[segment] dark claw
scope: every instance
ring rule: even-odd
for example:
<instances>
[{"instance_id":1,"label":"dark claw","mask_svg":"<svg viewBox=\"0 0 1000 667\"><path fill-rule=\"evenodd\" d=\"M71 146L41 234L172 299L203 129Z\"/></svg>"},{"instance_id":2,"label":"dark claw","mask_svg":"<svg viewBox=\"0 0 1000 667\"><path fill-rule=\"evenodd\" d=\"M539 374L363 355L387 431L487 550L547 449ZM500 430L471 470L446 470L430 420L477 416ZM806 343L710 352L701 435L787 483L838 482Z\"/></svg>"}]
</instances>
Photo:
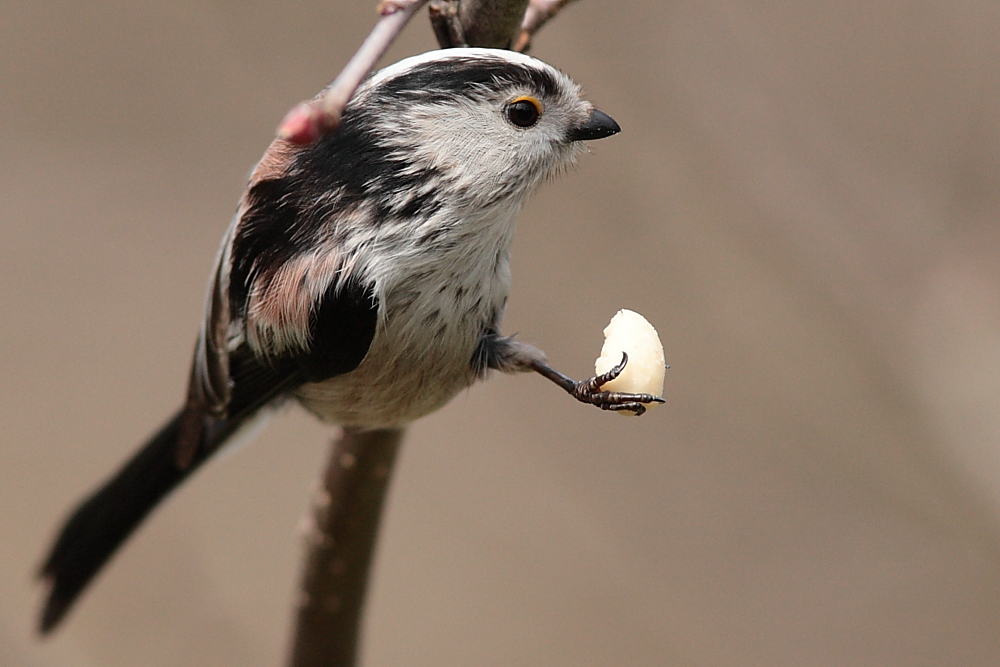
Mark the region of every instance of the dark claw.
<instances>
[{"instance_id":1,"label":"dark claw","mask_svg":"<svg viewBox=\"0 0 1000 667\"><path fill-rule=\"evenodd\" d=\"M616 404L612 404L601 406L604 409L614 411L630 411L635 413L635 416L642 416L646 411L646 407L640 403L636 402L626 402L628 403Z\"/></svg>"},{"instance_id":2,"label":"dark claw","mask_svg":"<svg viewBox=\"0 0 1000 667\"><path fill-rule=\"evenodd\" d=\"M603 385L618 377L624 369L628 361L628 354L623 352L622 361L605 373L574 384L570 392L573 396L582 402L592 404L604 410L636 412L636 416L640 416L646 412L645 404L652 403L665 403L664 398L647 394L638 394L618 392L600 391Z\"/></svg>"},{"instance_id":3,"label":"dark claw","mask_svg":"<svg viewBox=\"0 0 1000 667\"><path fill-rule=\"evenodd\" d=\"M591 393L595 393L600 392L600 387L618 377L624 369L628 361L628 357L627 353L623 352L623 357L621 362L602 375L593 377L588 380L578 383L577 386L583 385L587 385L586 389Z\"/></svg>"},{"instance_id":4,"label":"dark claw","mask_svg":"<svg viewBox=\"0 0 1000 667\"><path fill-rule=\"evenodd\" d=\"M578 400L606 410L635 412L637 416L644 414L646 410L645 404L665 402L664 398L647 394L639 394L602 391L601 387L619 376L626 366L628 359L627 353L623 353L622 361L607 372L584 381L577 382L549 366L543 361L532 361L530 368L558 385Z\"/></svg>"}]
</instances>

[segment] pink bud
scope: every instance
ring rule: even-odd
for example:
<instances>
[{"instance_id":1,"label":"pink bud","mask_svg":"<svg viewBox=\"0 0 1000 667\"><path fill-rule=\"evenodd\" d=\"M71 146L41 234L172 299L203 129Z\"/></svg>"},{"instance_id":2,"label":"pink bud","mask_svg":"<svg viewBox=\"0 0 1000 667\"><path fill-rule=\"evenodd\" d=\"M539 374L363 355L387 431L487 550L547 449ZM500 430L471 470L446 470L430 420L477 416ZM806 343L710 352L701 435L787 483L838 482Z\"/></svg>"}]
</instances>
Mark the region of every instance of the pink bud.
<instances>
[{"instance_id":1,"label":"pink bud","mask_svg":"<svg viewBox=\"0 0 1000 667\"><path fill-rule=\"evenodd\" d=\"M278 137L296 145L307 145L315 142L324 134L334 128L323 122L325 119L320 111L312 103L304 102L292 108L286 115L280 125L277 133Z\"/></svg>"}]
</instances>

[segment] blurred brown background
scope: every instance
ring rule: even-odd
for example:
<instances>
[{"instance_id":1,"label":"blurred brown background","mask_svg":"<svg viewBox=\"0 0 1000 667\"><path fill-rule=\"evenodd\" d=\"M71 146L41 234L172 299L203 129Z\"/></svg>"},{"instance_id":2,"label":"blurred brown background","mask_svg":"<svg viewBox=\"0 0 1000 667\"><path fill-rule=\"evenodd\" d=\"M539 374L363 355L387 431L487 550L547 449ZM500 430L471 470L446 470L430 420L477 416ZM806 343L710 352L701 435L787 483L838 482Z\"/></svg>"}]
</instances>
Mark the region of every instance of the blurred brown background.
<instances>
[{"instance_id":1,"label":"blurred brown background","mask_svg":"<svg viewBox=\"0 0 1000 667\"><path fill-rule=\"evenodd\" d=\"M667 406L632 421L576 404L539 377L493 378L411 429L396 476L379 552L364 644L365 665L728 666L999 665L1000 659L1000 8L994 2L623 2L580 0L537 36L534 53L572 74L625 131L582 157L579 169L539 192L520 219L507 329L545 348L556 366L580 378L589 374L607 320L621 306L641 311L658 327L667 349ZM32 634L40 591L31 576L64 514L180 403L209 268L246 176L285 110L332 79L375 20L371 2L177 1L154 3L5 0L0 7L0 420L0 666L274 666L283 662L301 550L297 529L332 433L295 409L284 414L250 447L211 465L159 510L101 577L53 640L40 644ZM395 46L389 61L434 47L423 15Z\"/></svg>"}]
</instances>

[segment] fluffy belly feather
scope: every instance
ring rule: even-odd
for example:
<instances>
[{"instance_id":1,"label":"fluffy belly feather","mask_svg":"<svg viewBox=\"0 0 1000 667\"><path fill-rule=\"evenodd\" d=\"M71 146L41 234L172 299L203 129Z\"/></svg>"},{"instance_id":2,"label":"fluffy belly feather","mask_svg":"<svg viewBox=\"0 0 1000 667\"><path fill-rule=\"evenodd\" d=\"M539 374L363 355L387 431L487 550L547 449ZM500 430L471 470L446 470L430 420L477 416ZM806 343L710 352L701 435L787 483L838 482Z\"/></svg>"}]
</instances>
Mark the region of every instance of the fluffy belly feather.
<instances>
[{"instance_id":1,"label":"fluffy belly feather","mask_svg":"<svg viewBox=\"0 0 1000 667\"><path fill-rule=\"evenodd\" d=\"M448 286L453 292L452 298L442 298L442 287L428 284L419 290L407 290L408 297L386 294L387 317L380 322L368 354L354 371L316 383L308 383L299 388L295 395L306 408L324 420L341 425L362 428L383 428L403 425L438 409L482 376L472 363L474 351L485 330L499 325L509 284L505 271L482 281L471 290L467 282Z\"/></svg>"},{"instance_id":2,"label":"fluffy belly feather","mask_svg":"<svg viewBox=\"0 0 1000 667\"><path fill-rule=\"evenodd\" d=\"M391 335L377 335L369 353L359 367L352 372L317 383L304 384L296 393L298 400L309 410L324 420L341 425L362 428L383 428L403 425L440 408L475 379L470 362L476 339L471 330L461 337L470 340L446 349L440 345L430 349L400 349L390 342Z\"/></svg>"}]
</instances>

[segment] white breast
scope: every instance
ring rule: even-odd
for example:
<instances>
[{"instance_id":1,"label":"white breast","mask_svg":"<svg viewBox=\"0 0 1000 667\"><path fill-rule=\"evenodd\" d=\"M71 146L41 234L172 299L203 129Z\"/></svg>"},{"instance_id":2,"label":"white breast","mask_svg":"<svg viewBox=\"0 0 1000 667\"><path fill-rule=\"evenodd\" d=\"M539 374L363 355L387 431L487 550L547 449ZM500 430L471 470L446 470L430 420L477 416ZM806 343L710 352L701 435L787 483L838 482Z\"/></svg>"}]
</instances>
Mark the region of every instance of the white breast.
<instances>
[{"instance_id":1,"label":"white breast","mask_svg":"<svg viewBox=\"0 0 1000 667\"><path fill-rule=\"evenodd\" d=\"M510 285L509 256L517 207L509 206L496 207L454 223L447 234L438 237L433 252L418 244L419 235L398 226L388 226L366 256L358 256L366 274L372 277L380 306L380 320L369 352L359 367L350 373L300 387L295 395L306 408L329 422L368 429L400 426L436 410L477 379L471 363L476 346L486 327L499 326ZM400 243L400 232L407 232L407 241ZM427 224L449 224L445 219Z\"/></svg>"}]
</instances>

